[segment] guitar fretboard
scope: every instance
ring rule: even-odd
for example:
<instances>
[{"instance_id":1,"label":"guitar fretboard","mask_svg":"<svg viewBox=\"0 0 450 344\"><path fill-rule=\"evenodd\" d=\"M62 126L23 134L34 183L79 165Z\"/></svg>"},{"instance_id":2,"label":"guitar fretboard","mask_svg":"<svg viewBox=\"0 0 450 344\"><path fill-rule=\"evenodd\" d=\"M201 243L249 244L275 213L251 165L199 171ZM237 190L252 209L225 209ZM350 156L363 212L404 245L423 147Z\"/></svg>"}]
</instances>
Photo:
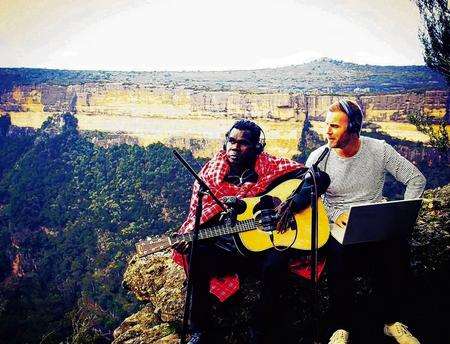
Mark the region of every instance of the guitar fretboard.
<instances>
[{"instance_id":1,"label":"guitar fretboard","mask_svg":"<svg viewBox=\"0 0 450 344\"><path fill-rule=\"evenodd\" d=\"M234 226L224 225L220 225L204 229L200 229L198 236L199 239L205 239L219 236L223 235L243 232L256 229L257 226L254 219L249 219L237 222ZM172 243L176 243L184 241L189 242L193 240L193 233L189 231L189 233L178 235L175 238L171 237Z\"/></svg>"}]
</instances>

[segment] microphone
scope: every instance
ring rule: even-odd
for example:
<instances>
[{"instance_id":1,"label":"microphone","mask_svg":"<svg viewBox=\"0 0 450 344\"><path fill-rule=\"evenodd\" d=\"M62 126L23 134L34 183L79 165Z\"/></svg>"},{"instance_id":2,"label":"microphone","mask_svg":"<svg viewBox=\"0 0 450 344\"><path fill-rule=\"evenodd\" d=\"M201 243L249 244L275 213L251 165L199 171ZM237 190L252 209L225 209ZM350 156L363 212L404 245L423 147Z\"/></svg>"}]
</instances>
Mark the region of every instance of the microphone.
<instances>
[{"instance_id":1,"label":"microphone","mask_svg":"<svg viewBox=\"0 0 450 344\"><path fill-rule=\"evenodd\" d=\"M330 149L327 145L315 163L311 166L313 170L316 170L318 165L325 157L328 153L329 153Z\"/></svg>"},{"instance_id":2,"label":"microphone","mask_svg":"<svg viewBox=\"0 0 450 344\"><path fill-rule=\"evenodd\" d=\"M237 214L241 214L244 213L247 207L247 204L242 200L235 196L224 196L222 200L224 204L225 204L235 210Z\"/></svg>"}]
</instances>

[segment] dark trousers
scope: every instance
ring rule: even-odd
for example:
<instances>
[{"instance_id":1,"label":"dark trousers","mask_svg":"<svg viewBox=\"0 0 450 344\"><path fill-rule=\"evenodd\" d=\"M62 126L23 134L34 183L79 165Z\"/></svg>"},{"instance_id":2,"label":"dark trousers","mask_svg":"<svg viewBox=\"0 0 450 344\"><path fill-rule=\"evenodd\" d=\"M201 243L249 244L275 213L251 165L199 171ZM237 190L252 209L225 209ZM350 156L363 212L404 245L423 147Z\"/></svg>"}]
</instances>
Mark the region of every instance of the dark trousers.
<instances>
[{"instance_id":1,"label":"dark trousers","mask_svg":"<svg viewBox=\"0 0 450 344\"><path fill-rule=\"evenodd\" d=\"M328 278L328 285L330 293L330 310L333 330L342 329L350 330L354 310L354 300L355 294L353 286L353 279L357 273L368 272L373 277L375 294L380 308L382 318L386 324L401 320L401 311L408 287L409 271L409 247L406 240L393 240L344 246L336 241L333 237L329 237L327 266Z\"/></svg>"},{"instance_id":2,"label":"dark trousers","mask_svg":"<svg viewBox=\"0 0 450 344\"><path fill-rule=\"evenodd\" d=\"M288 263L291 256L291 250L280 252L272 249L259 253L255 253L245 257L235 252L231 252L203 241L198 247L196 265L194 273L193 286L193 293L191 303L191 317L190 326L192 331L201 331L208 329L211 316L212 297L209 293L209 282L212 277L220 277L229 274L237 273L241 276L248 274L254 275L262 281L262 285L261 298L255 308L254 327L258 330L262 331L272 324L275 316L278 314L278 310L280 290L285 283L288 272Z\"/></svg>"}]
</instances>

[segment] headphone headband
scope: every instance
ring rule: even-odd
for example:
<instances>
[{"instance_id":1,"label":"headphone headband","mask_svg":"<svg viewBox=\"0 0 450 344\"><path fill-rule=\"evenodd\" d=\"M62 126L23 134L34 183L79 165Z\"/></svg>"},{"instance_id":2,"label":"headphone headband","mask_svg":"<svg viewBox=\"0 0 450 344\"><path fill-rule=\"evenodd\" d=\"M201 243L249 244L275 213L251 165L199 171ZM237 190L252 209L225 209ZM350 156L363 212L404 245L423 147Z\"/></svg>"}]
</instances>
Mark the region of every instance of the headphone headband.
<instances>
[{"instance_id":1,"label":"headphone headband","mask_svg":"<svg viewBox=\"0 0 450 344\"><path fill-rule=\"evenodd\" d=\"M359 137L362 126L362 111L358 104L353 102L351 103L356 105L357 109L357 110L353 109L348 100L344 99L340 100L339 99L339 104L346 114L348 118L348 128L347 130L351 133L356 133Z\"/></svg>"},{"instance_id":2,"label":"headphone headband","mask_svg":"<svg viewBox=\"0 0 450 344\"><path fill-rule=\"evenodd\" d=\"M256 156L263 152L264 148L266 144L265 138L265 134L263 130L259 125L254 122L250 120L237 120L227 132L225 135L225 141L223 145L223 150L226 150L226 144L228 140L229 135L233 129L235 129L251 131L252 129L248 128L250 129L244 128L245 129L235 128L240 124L238 123L243 123L240 121L245 121L250 123L259 130L260 135L259 136L259 141L255 145Z\"/></svg>"}]
</instances>

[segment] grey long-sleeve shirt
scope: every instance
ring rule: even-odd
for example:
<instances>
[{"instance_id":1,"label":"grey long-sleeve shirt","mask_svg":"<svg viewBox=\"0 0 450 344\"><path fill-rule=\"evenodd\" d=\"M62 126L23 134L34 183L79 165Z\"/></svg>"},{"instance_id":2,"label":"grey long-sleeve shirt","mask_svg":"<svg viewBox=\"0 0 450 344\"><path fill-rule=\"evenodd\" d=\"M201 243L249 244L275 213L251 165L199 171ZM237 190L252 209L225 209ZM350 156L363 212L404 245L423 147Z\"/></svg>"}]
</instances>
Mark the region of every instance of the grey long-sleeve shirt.
<instances>
[{"instance_id":1,"label":"grey long-sleeve shirt","mask_svg":"<svg viewBox=\"0 0 450 344\"><path fill-rule=\"evenodd\" d=\"M405 199L417 198L421 196L425 187L426 180L422 173L410 162L399 154L395 149L384 141L362 136L360 149L355 155L349 158L341 158L331 149L329 155L317 166L330 175L331 183L323 197L330 221L334 222L343 212L348 212L351 206L361 204L379 202L383 200L382 192L385 180L385 172L391 173L395 179L406 185ZM324 145L311 153L306 163L308 167L315 163L326 146Z\"/></svg>"}]
</instances>

